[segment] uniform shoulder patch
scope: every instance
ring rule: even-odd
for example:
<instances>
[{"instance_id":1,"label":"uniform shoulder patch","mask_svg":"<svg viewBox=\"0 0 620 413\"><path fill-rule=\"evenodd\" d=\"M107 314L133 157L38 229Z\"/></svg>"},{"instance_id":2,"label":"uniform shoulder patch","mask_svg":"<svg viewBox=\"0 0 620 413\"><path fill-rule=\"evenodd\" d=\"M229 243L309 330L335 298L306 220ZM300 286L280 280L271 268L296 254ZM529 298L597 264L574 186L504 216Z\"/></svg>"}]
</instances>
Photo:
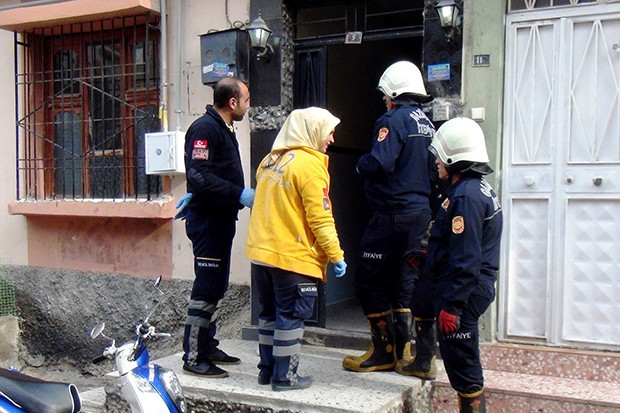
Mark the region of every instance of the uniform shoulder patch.
<instances>
[{"instance_id":1,"label":"uniform shoulder patch","mask_svg":"<svg viewBox=\"0 0 620 413\"><path fill-rule=\"evenodd\" d=\"M379 142L381 142L386 139L389 133L389 129L385 127L383 127L379 129L377 140Z\"/></svg>"},{"instance_id":2,"label":"uniform shoulder patch","mask_svg":"<svg viewBox=\"0 0 620 413\"><path fill-rule=\"evenodd\" d=\"M452 220L452 232L455 234L461 234L464 232L465 226L464 218L461 216L455 216Z\"/></svg>"},{"instance_id":3,"label":"uniform shoulder patch","mask_svg":"<svg viewBox=\"0 0 620 413\"><path fill-rule=\"evenodd\" d=\"M197 139L193 141L191 159L208 160L209 156L208 141L205 139Z\"/></svg>"},{"instance_id":4,"label":"uniform shoulder patch","mask_svg":"<svg viewBox=\"0 0 620 413\"><path fill-rule=\"evenodd\" d=\"M441 207L445 210L447 210L450 204L450 200L451 199L447 198L442 202Z\"/></svg>"}]
</instances>

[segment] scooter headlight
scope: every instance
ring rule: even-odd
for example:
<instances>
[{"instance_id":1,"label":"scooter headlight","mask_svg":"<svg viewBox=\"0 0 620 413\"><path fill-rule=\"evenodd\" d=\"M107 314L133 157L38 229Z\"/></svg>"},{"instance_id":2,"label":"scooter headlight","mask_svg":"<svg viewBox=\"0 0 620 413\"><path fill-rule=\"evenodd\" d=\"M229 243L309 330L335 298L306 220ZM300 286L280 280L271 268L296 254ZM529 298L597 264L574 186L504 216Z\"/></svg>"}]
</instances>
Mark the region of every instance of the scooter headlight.
<instances>
[{"instance_id":1,"label":"scooter headlight","mask_svg":"<svg viewBox=\"0 0 620 413\"><path fill-rule=\"evenodd\" d=\"M168 394L176 406L179 412L184 413L187 411L185 398L179 381L177 376L172 370L160 367L159 372L160 378Z\"/></svg>"},{"instance_id":2,"label":"scooter headlight","mask_svg":"<svg viewBox=\"0 0 620 413\"><path fill-rule=\"evenodd\" d=\"M131 373L131 374L136 386L138 390L144 393L151 392L155 392L154 388L150 384L149 380L139 375L134 372Z\"/></svg>"}]
</instances>

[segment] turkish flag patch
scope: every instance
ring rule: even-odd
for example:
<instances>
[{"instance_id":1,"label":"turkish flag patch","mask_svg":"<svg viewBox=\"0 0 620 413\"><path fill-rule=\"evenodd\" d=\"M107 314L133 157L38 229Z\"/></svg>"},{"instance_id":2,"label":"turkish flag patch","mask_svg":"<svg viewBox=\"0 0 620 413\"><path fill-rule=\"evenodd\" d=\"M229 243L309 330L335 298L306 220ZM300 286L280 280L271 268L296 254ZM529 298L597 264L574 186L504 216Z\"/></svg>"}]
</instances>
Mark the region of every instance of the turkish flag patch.
<instances>
[{"instance_id":1,"label":"turkish flag patch","mask_svg":"<svg viewBox=\"0 0 620 413\"><path fill-rule=\"evenodd\" d=\"M208 160L209 156L208 141L204 139L194 140L192 152L191 159L202 160Z\"/></svg>"},{"instance_id":2,"label":"turkish flag patch","mask_svg":"<svg viewBox=\"0 0 620 413\"><path fill-rule=\"evenodd\" d=\"M193 143L193 149L208 149L208 141L206 140L202 140L194 140Z\"/></svg>"}]
</instances>

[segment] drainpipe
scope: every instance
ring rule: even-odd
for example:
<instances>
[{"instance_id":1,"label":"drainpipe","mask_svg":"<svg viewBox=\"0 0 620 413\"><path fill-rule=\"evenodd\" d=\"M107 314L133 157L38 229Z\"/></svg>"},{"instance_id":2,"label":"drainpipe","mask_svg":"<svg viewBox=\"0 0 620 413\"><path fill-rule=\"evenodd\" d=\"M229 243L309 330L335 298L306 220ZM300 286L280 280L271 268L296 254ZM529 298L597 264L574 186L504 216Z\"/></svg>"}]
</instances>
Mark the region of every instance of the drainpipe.
<instances>
[{"instance_id":1,"label":"drainpipe","mask_svg":"<svg viewBox=\"0 0 620 413\"><path fill-rule=\"evenodd\" d=\"M176 130L181 131L181 89L182 67L181 59L182 55L181 51L182 45L182 0L175 0L176 4L176 18L177 22L176 33L176 54L177 72L175 78L175 91L176 101L175 114Z\"/></svg>"},{"instance_id":2,"label":"drainpipe","mask_svg":"<svg viewBox=\"0 0 620 413\"><path fill-rule=\"evenodd\" d=\"M159 115L162 122L162 127L164 132L168 131L168 114L167 110L168 88L168 77L167 34L167 4L166 0L160 0L161 20L161 76L162 82L161 101L159 111Z\"/></svg>"}]
</instances>

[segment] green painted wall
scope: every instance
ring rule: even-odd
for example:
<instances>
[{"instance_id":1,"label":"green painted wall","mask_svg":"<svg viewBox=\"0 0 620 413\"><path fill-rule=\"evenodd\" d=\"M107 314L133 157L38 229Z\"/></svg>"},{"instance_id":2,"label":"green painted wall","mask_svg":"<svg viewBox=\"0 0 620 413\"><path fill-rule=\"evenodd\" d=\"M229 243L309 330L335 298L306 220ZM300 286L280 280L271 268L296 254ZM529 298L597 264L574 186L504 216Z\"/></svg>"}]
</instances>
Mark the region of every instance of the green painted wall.
<instances>
[{"instance_id":1,"label":"green painted wall","mask_svg":"<svg viewBox=\"0 0 620 413\"><path fill-rule=\"evenodd\" d=\"M463 83L462 87L463 109L464 116L472 117L472 108L485 108L485 120L479 123L483 130L487 141L487 147L492 166L496 172L489 179L492 185L499 191L499 173L501 162L501 156L503 105L503 82L505 46L505 16L506 6L505 1L491 0L464 0L463 40ZM484 67L474 66L474 59L475 55L489 55L489 66Z\"/></svg>"},{"instance_id":2,"label":"green painted wall","mask_svg":"<svg viewBox=\"0 0 620 413\"><path fill-rule=\"evenodd\" d=\"M462 82L463 116L472 117L472 108L485 108L485 119L479 123L484 132L491 164L495 172L488 177L489 181L499 194L501 190L500 181L502 147L504 71L505 43L505 23L506 5L505 1L491 0L465 0L463 6L463 65ZM480 332L482 341L492 341L496 338L497 324L497 302L498 290L495 302L481 319ZM478 55L489 55L489 66L474 66L474 58Z\"/></svg>"}]
</instances>

